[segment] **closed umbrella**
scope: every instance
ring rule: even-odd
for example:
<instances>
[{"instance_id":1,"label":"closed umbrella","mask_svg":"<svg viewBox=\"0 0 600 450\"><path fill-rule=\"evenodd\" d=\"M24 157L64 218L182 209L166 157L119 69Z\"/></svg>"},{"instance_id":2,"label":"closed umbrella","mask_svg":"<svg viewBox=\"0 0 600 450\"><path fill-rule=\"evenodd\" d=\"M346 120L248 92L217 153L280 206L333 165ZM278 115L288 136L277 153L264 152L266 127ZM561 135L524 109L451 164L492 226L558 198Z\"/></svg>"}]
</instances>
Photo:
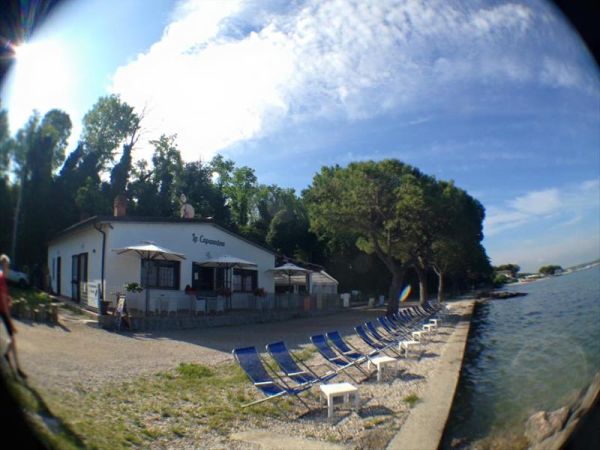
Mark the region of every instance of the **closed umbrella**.
<instances>
[{"instance_id":1,"label":"closed umbrella","mask_svg":"<svg viewBox=\"0 0 600 450\"><path fill-rule=\"evenodd\" d=\"M145 288L146 292L145 305L145 313L147 316L149 305L149 262L157 260L170 261L185 260L185 255L157 245L151 241L143 241L138 245L134 245L122 248L114 249L112 250L120 255L123 254L137 254L141 260L146 261L146 273Z\"/></svg>"}]
</instances>

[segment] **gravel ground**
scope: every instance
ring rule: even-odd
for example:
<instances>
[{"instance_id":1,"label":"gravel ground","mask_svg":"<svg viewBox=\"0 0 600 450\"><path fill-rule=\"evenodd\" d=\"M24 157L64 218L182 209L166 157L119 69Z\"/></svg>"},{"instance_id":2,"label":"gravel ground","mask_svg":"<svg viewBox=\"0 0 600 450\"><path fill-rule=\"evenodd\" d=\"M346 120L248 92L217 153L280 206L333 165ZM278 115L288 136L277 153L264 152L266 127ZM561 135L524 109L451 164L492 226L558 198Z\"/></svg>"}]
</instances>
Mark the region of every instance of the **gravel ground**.
<instances>
[{"instance_id":1,"label":"gravel ground","mask_svg":"<svg viewBox=\"0 0 600 450\"><path fill-rule=\"evenodd\" d=\"M61 326L51 326L18 321L17 343L22 364L32 384L44 390L55 391L90 391L107 383L172 369L182 362L192 362L210 365L231 360L230 349L241 345L255 345L261 350L266 343L284 338L289 347L293 349L308 343L308 336L337 328L345 335L351 335L353 326L382 314L383 310L359 310L347 311L335 315L273 323L196 330L144 333L118 333L102 330L89 317L66 312L60 317ZM412 395L421 397L427 383L427 379L454 328L450 321L417 350L421 355L400 359L400 376L388 376L383 382L377 383L375 375L360 384L361 407L360 412L341 411L334 422L327 421L325 407L319 407L318 388L313 388L313 400L309 399L311 412L289 420L267 419L246 422L233 431L237 432L254 429L267 429L271 432L339 443L354 448L382 448L410 414L411 405L405 399ZM254 444L231 440L226 436L215 434L201 434L195 442L185 439L178 442L157 442L154 448L194 448L202 441L201 448L259 448ZM312 366L324 363L316 353L307 363ZM454 311L460 314L463 305L459 302L452 305ZM364 349L357 338L351 337L349 341ZM352 381L341 374L335 382ZM361 379L360 372L351 371L353 378Z\"/></svg>"},{"instance_id":2,"label":"gravel ground","mask_svg":"<svg viewBox=\"0 0 600 450\"><path fill-rule=\"evenodd\" d=\"M231 359L231 351L235 346L254 345L263 350L266 343L281 340L283 336L291 349L306 344L310 335L337 328L346 334L358 323L380 315L384 310L353 310L334 315L280 322L195 330L161 331L149 333L117 333L99 328L96 323L87 316L74 314L63 310L60 317L60 327L16 320L17 332L16 339L22 366L34 384L45 389L55 389L66 390L82 388L88 390L108 382L129 379L138 375L154 373L176 367L180 362L191 362L211 365Z\"/></svg>"}]
</instances>

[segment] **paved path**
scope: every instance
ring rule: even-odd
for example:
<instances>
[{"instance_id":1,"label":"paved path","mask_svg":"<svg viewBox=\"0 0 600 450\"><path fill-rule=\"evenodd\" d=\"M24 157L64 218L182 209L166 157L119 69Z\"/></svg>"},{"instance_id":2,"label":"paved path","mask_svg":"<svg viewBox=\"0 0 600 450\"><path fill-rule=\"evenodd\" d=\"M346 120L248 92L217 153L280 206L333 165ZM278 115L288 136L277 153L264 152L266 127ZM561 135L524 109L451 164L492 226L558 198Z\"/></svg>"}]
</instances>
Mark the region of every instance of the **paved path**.
<instances>
[{"instance_id":1,"label":"paved path","mask_svg":"<svg viewBox=\"0 0 600 450\"><path fill-rule=\"evenodd\" d=\"M462 316L445 346L436 368L431 374L421 401L416 405L396 436L388 444L387 450L437 450L441 443L445 427L449 416L459 379L470 326L470 321L475 301L468 301L466 311Z\"/></svg>"}]
</instances>

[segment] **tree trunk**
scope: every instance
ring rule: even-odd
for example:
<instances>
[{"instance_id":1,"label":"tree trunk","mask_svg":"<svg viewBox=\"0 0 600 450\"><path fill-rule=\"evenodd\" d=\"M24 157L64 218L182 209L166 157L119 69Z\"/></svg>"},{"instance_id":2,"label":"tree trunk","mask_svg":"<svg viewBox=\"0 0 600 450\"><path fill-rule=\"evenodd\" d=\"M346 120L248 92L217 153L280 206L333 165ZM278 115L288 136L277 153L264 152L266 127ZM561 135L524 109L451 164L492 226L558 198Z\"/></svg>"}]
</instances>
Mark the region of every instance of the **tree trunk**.
<instances>
[{"instance_id":1,"label":"tree trunk","mask_svg":"<svg viewBox=\"0 0 600 450\"><path fill-rule=\"evenodd\" d=\"M442 271L437 272L436 270L436 273L438 277L438 300L440 303L445 301L446 299L445 286L445 281L444 272Z\"/></svg>"},{"instance_id":2,"label":"tree trunk","mask_svg":"<svg viewBox=\"0 0 600 450\"><path fill-rule=\"evenodd\" d=\"M10 256L12 260L13 264L17 265L17 257L16 253L17 245L18 233L20 213L22 201L24 181L24 177L23 177L20 184L14 214L14 219L12 232L12 236Z\"/></svg>"},{"instance_id":3,"label":"tree trunk","mask_svg":"<svg viewBox=\"0 0 600 450\"><path fill-rule=\"evenodd\" d=\"M397 311L399 306L399 296L402 289L403 281L404 281L405 269L401 266L396 266L392 271L392 281L389 290L389 299L387 313L390 314Z\"/></svg>"},{"instance_id":4,"label":"tree trunk","mask_svg":"<svg viewBox=\"0 0 600 450\"><path fill-rule=\"evenodd\" d=\"M427 272L423 269L417 264L415 268L419 281L419 301L422 306L427 303L428 296L427 285Z\"/></svg>"}]
</instances>

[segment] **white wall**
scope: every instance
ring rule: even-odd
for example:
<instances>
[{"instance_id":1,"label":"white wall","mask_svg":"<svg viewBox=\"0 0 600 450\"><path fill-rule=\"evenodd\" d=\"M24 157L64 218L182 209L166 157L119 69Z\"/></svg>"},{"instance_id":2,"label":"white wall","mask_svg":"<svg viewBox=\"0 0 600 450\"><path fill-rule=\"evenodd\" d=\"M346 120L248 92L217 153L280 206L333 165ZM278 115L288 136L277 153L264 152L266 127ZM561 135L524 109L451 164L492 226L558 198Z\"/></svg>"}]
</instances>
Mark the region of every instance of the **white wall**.
<instances>
[{"instance_id":1,"label":"white wall","mask_svg":"<svg viewBox=\"0 0 600 450\"><path fill-rule=\"evenodd\" d=\"M138 256L129 254L118 255L113 249L136 245L145 240L154 242L158 245L185 255L186 259L181 261L180 272L180 290L184 289L187 284L192 285L192 263L227 255L238 257L257 264L258 280L258 287L264 288L266 292L274 293L273 273L265 271L274 267L275 259L274 255L207 223L174 223L112 222L112 229L108 230L105 273L107 301L110 294L118 291L122 292L125 284L132 282L141 282L141 264ZM201 242L201 238L210 240L223 242L225 246L213 245ZM195 243L193 239L193 233L198 238Z\"/></svg>"},{"instance_id":2,"label":"white wall","mask_svg":"<svg viewBox=\"0 0 600 450\"><path fill-rule=\"evenodd\" d=\"M50 271L51 285L54 292L57 292L57 258L61 256L61 295L71 298L72 292L71 286L72 272L72 256L84 253L88 253L88 286L92 285L98 287L101 280L102 234L93 228L91 227L75 231L58 239L50 244L48 250L48 266ZM88 305L93 307L97 307L97 300L93 298L89 294L92 290L88 289Z\"/></svg>"}]
</instances>

